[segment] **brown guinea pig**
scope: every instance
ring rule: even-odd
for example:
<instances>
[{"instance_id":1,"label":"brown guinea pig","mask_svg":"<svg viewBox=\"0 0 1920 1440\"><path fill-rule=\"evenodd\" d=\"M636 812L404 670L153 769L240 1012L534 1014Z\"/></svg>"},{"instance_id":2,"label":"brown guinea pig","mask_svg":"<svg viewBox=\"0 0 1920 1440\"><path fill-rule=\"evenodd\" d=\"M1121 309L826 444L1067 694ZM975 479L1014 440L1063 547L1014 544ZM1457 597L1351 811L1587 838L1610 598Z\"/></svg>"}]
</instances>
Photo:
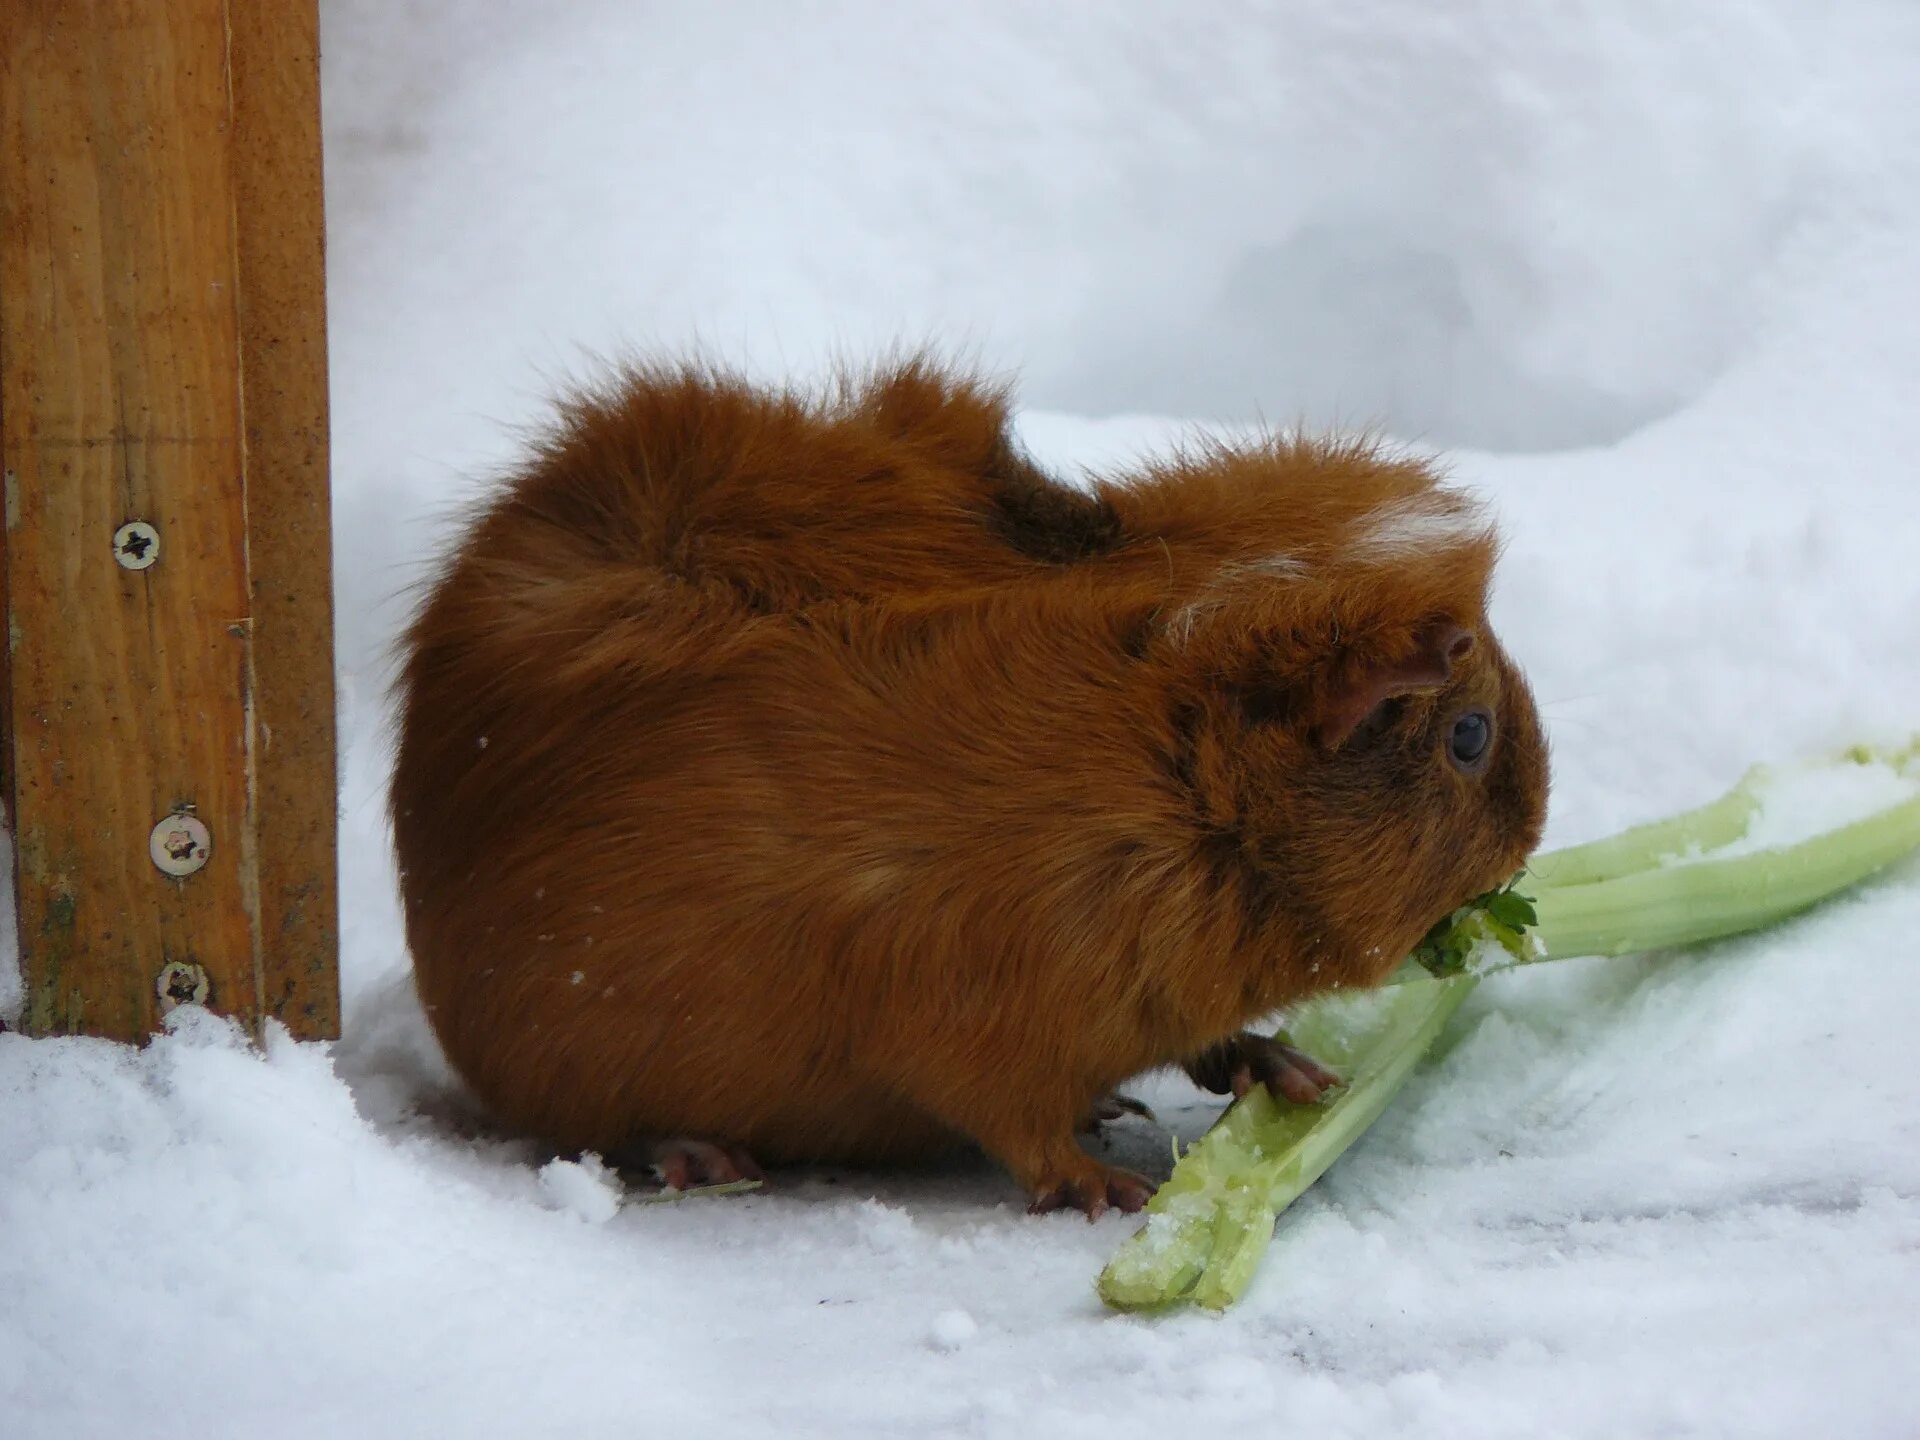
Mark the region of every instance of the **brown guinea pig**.
<instances>
[{"instance_id":1,"label":"brown guinea pig","mask_svg":"<svg viewBox=\"0 0 1920 1440\"><path fill-rule=\"evenodd\" d=\"M502 1119L563 1146L655 1156L674 1183L758 1172L753 1160L910 1160L971 1139L1004 1163L1039 1208L1138 1208L1151 1187L1088 1156L1075 1131L1115 1085L1151 1067L1178 1062L1215 1088L1261 1080L1308 1099L1331 1077L1242 1027L1320 990L1379 982L1439 915L1514 874L1539 840L1546 794L1545 744L1529 690L1485 623L1494 538L1484 518L1422 465L1351 443L1212 444L1079 491L1048 478L1010 441L1002 393L913 360L810 400L695 369L642 371L568 405L553 436L468 532L407 635L392 808L409 942L425 1009L453 1064Z\"/></svg>"}]
</instances>

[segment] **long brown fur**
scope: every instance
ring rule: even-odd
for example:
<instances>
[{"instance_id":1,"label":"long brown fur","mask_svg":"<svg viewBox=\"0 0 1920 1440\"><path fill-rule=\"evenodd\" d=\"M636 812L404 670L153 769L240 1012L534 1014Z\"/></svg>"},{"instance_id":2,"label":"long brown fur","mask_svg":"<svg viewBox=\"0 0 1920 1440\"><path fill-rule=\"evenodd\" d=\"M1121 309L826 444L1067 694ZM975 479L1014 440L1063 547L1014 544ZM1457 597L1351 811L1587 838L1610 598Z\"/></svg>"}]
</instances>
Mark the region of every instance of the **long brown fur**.
<instances>
[{"instance_id":1,"label":"long brown fur","mask_svg":"<svg viewBox=\"0 0 1920 1440\"><path fill-rule=\"evenodd\" d=\"M392 804L409 940L425 1008L452 1062L501 1118L560 1145L616 1151L653 1136L700 1135L745 1145L763 1159L902 1160L976 1140L1035 1195L1102 1196L1109 1175L1073 1138L1096 1099L1142 1069L1192 1059L1278 1008L1333 986L1377 984L1438 915L1514 873L1538 840L1547 785L1544 746L1530 694L1485 625L1494 536L1424 465L1357 444L1282 440L1209 447L1077 491L1046 476L1010 440L1002 391L913 360L815 398L763 390L703 368L639 370L566 406L552 437L466 534L408 634ZM1498 717L1485 773L1464 775L1441 753L1453 717L1477 703Z\"/></svg>"}]
</instances>

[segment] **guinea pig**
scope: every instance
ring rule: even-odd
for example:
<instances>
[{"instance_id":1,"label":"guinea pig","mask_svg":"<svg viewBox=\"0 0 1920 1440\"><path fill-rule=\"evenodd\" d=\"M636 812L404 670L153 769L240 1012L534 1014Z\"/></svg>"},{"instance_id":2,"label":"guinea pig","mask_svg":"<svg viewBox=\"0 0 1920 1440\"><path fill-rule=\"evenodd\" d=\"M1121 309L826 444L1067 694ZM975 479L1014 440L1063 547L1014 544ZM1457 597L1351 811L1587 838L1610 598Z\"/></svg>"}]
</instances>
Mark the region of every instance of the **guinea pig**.
<instances>
[{"instance_id":1,"label":"guinea pig","mask_svg":"<svg viewBox=\"0 0 1920 1440\"><path fill-rule=\"evenodd\" d=\"M1010 438L1005 391L915 359L809 398L697 368L635 370L564 405L559 424L462 538L405 637L391 808L409 945L425 1012L455 1068L501 1120L562 1147L653 1157L673 1184L760 1174L758 1161L907 1162L970 1140L1003 1163L1037 1209L1138 1209L1152 1186L1087 1154L1076 1132L1119 1083L1173 1063L1217 1090L1264 1082L1305 1102L1333 1079L1309 1059L1245 1027L1323 990L1381 982L1439 916L1515 874L1539 841L1548 787L1545 742L1529 688L1486 624L1496 538L1484 516L1422 463L1350 441L1209 442L1078 489L1045 475Z\"/></svg>"}]
</instances>

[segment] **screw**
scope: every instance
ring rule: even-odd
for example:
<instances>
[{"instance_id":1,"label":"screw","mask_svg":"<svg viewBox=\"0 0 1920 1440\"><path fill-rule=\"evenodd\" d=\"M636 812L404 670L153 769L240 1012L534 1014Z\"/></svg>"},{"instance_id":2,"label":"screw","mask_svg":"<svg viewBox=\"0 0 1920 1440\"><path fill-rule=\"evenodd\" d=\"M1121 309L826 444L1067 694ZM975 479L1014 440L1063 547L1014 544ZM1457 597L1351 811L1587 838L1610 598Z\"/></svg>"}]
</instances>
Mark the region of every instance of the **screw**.
<instances>
[{"instance_id":1,"label":"screw","mask_svg":"<svg viewBox=\"0 0 1920 1440\"><path fill-rule=\"evenodd\" d=\"M123 568L131 570L143 570L153 565L159 557L159 535L154 526L144 521L135 521L122 525L113 535L113 551L116 562Z\"/></svg>"},{"instance_id":2,"label":"screw","mask_svg":"<svg viewBox=\"0 0 1920 1440\"><path fill-rule=\"evenodd\" d=\"M200 1004L206 1001L210 993L210 981L204 968L197 963L182 961L170 961L162 967L156 979L156 993L163 1016L183 1004Z\"/></svg>"},{"instance_id":3,"label":"screw","mask_svg":"<svg viewBox=\"0 0 1920 1440\"><path fill-rule=\"evenodd\" d=\"M177 811L164 817L154 826L150 836L149 848L152 861L163 873L177 877L189 875L203 868L210 856L211 836L205 824L193 814Z\"/></svg>"}]
</instances>

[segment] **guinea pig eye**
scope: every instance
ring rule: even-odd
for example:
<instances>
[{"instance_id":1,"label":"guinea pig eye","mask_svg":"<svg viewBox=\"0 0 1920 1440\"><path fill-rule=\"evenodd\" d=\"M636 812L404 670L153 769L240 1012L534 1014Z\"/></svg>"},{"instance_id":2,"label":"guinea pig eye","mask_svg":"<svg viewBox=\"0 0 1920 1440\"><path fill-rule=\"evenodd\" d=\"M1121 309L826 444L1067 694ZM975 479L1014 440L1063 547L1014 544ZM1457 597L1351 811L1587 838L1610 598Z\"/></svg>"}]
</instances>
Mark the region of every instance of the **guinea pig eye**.
<instances>
[{"instance_id":1,"label":"guinea pig eye","mask_svg":"<svg viewBox=\"0 0 1920 1440\"><path fill-rule=\"evenodd\" d=\"M1461 715L1454 721L1448 741L1448 753L1454 764L1462 770L1470 771L1476 768L1485 757L1491 745L1494 733L1494 725L1492 715L1484 710L1473 710Z\"/></svg>"}]
</instances>

